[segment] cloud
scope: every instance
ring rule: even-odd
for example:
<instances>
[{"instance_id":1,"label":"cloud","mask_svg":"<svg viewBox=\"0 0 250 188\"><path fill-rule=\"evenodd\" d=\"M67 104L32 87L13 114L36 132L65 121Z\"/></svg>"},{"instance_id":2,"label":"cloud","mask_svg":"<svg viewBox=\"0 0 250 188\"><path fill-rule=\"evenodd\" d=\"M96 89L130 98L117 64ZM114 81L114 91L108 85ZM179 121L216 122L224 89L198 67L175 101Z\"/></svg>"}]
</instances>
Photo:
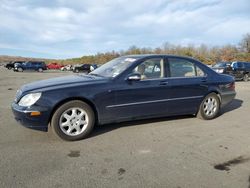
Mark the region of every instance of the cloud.
<instances>
[{"instance_id":1,"label":"cloud","mask_svg":"<svg viewBox=\"0 0 250 188\"><path fill-rule=\"evenodd\" d=\"M12 50L17 54L19 50L21 56L24 51L29 51L32 56L41 56L45 54L50 57L59 58L75 57L105 51L126 49L133 44L142 47L156 47L160 46L165 42L184 45L188 43L197 44L203 43L211 45L237 44L244 33L250 32L250 3L246 0L231 1L227 0L180 0L176 1L168 0L160 0L153 2L150 0L137 0L130 2L123 0L105 0L101 1L93 0L88 0L84 1L80 0L71 1L65 0L55 0L47 1L39 0L35 1L31 0L2 0L0 7L0 54L12 55Z\"/></svg>"}]
</instances>

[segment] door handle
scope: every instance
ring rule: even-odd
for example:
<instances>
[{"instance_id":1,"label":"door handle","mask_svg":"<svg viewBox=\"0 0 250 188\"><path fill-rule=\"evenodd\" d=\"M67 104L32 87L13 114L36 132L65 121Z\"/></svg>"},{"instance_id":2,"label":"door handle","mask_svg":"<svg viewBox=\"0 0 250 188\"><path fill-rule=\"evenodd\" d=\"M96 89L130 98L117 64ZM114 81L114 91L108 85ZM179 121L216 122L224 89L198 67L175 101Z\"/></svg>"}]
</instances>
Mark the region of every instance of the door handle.
<instances>
[{"instance_id":1,"label":"door handle","mask_svg":"<svg viewBox=\"0 0 250 188\"><path fill-rule=\"evenodd\" d=\"M162 86L168 85L168 82L166 81L161 81L160 84Z\"/></svg>"}]
</instances>

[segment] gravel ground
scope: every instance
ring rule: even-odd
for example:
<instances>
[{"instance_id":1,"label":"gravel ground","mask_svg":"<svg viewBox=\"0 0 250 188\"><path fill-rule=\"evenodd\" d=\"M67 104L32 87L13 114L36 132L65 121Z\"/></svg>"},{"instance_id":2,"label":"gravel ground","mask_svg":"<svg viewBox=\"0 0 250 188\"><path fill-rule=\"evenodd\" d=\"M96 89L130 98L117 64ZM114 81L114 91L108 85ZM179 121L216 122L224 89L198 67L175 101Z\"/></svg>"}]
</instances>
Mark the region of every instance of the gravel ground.
<instances>
[{"instance_id":1,"label":"gravel ground","mask_svg":"<svg viewBox=\"0 0 250 188\"><path fill-rule=\"evenodd\" d=\"M105 125L96 128L91 136L87 139L75 142L66 142L59 139L51 132L41 132L25 128L19 125L13 118L10 106L15 96L16 90L23 84L36 80L73 74L69 72L49 71L42 73L29 72L19 73L0 68L0 187L105 187L109 188L126 187L168 187L179 188L190 187L194 188L207 187L215 187L250 188L250 182L250 82L236 82L237 98L222 111L222 115L215 119L210 121L201 120L194 117L186 116L171 118L165 118Z\"/></svg>"}]
</instances>

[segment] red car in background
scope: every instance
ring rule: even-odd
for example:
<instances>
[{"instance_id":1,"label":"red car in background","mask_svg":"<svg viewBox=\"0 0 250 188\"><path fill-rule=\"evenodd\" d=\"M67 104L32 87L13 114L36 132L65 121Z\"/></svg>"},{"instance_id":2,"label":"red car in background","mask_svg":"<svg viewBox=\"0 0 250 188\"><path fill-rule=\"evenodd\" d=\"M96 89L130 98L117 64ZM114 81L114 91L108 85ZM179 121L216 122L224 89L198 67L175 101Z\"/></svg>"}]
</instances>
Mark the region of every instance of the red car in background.
<instances>
[{"instance_id":1,"label":"red car in background","mask_svg":"<svg viewBox=\"0 0 250 188\"><path fill-rule=\"evenodd\" d=\"M63 66L57 63L51 63L47 65L47 69L61 69Z\"/></svg>"}]
</instances>

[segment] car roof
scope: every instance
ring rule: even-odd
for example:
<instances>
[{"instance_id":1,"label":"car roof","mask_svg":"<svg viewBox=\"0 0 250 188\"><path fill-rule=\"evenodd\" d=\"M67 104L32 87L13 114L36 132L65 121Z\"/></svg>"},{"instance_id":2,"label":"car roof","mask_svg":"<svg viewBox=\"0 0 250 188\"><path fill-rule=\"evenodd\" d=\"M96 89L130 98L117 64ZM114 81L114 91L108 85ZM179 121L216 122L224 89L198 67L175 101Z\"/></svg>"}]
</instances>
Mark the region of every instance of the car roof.
<instances>
[{"instance_id":1,"label":"car roof","mask_svg":"<svg viewBox=\"0 0 250 188\"><path fill-rule=\"evenodd\" d=\"M138 59L154 57L161 57L163 56L169 58L183 58L187 59L196 60L196 61L198 60L189 56L174 55L170 54L136 54L134 55L125 55L120 57L123 57L134 58Z\"/></svg>"}]
</instances>

